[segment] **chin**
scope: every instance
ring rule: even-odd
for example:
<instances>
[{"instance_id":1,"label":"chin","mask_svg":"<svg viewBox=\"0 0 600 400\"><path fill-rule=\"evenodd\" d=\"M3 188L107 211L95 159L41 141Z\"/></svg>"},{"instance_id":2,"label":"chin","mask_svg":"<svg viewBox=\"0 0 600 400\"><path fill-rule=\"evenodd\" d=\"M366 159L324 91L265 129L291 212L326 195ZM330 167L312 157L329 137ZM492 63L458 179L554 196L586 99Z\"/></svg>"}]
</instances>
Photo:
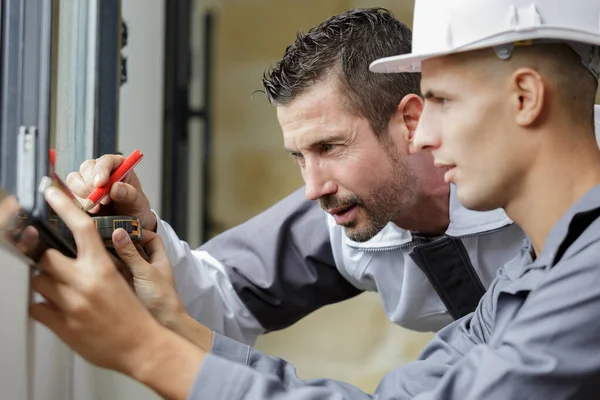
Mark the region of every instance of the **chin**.
<instances>
[{"instance_id":1,"label":"chin","mask_svg":"<svg viewBox=\"0 0 600 400\"><path fill-rule=\"evenodd\" d=\"M477 211L490 211L498 208L494 199L490 196L486 196L486 191L482 190L462 190L457 185L457 196L461 204L466 208L470 210Z\"/></svg>"},{"instance_id":2,"label":"chin","mask_svg":"<svg viewBox=\"0 0 600 400\"><path fill-rule=\"evenodd\" d=\"M353 229L345 228L345 232L347 237L351 240L355 242L361 243L366 242L371 239L374 235L369 232L365 232L357 229Z\"/></svg>"},{"instance_id":3,"label":"chin","mask_svg":"<svg viewBox=\"0 0 600 400\"><path fill-rule=\"evenodd\" d=\"M354 224L351 226L344 226L344 230L347 237L351 240L355 242L363 243L368 241L378 234L384 227L379 228L373 224L364 223Z\"/></svg>"}]
</instances>

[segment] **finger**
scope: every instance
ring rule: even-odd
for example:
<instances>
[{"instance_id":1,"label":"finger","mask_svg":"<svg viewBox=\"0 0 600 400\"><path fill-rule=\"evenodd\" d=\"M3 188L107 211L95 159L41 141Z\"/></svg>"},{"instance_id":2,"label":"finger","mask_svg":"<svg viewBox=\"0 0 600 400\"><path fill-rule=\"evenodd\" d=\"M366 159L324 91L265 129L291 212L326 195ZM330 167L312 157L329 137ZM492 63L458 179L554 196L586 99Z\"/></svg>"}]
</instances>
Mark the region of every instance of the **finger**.
<instances>
[{"instance_id":1,"label":"finger","mask_svg":"<svg viewBox=\"0 0 600 400\"><path fill-rule=\"evenodd\" d=\"M143 232L143 236L140 241L139 244L145 247L149 242L157 237L160 237L157 233L152 231L148 231L144 230Z\"/></svg>"},{"instance_id":2,"label":"finger","mask_svg":"<svg viewBox=\"0 0 600 400\"><path fill-rule=\"evenodd\" d=\"M167 254L161 237L155 233L144 232L144 236L149 236L150 238L145 242L144 249L149 258L149 262L158 270L161 275L169 280L174 287L175 282L173 275L173 268Z\"/></svg>"},{"instance_id":3,"label":"finger","mask_svg":"<svg viewBox=\"0 0 600 400\"><path fill-rule=\"evenodd\" d=\"M140 198L140 192L133 186L129 184L121 182L118 182L113 185L111 189L110 196L115 202L121 204L134 205L139 202Z\"/></svg>"},{"instance_id":4,"label":"finger","mask_svg":"<svg viewBox=\"0 0 600 400\"><path fill-rule=\"evenodd\" d=\"M39 234L36 228L32 226L27 226L22 232L18 242L16 246L21 252L25 254L29 251L37 246L38 242Z\"/></svg>"},{"instance_id":5,"label":"finger","mask_svg":"<svg viewBox=\"0 0 600 400\"><path fill-rule=\"evenodd\" d=\"M116 155L108 154L104 155L97 159L93 169L93 182L96 187L100 187L105 185L108 181L111 172L119 166L125 159L125 157L121 155Z\"/></svg>"},{"instance_id":6,"label":"finger","mask_svg":"<svg viewBox=\"0 0 600 400\"><path fill-rule=\"evenodd\" d=\"M16 229L21 229L22 225L21 221L18 218L19 209L19 205L17 200L14 196L10 196L3 199L0 203L0 234L4 235L7 234L11 234Z\"/></svg>"},{"instance_id":7,"label":"finger","mask_svg":"<svg viewBox=\"0 0 600 400\"><path fill-rule=\"evenodd\" d=\"M63 221L72 233L77 247L78 254L83 257L100 258L104 253L104 246L101 240L93 220L82 210L64 193L58 189L50 186L45 192L45 197L48 203Z\"/></svg>"},{"instance_id":8,"label":"finger","mask_svg":"<svg viewBox=\"0 0 600 400\"><path fill-rule=\"evenodd\" d=\"M149 256L147 254L144 248L138 243L139 244L135 244L135 246L137 250L140 255L146 262L150 262Z\"/></svg>"},{"instance_id":9,"label":"finger","mask_svg":"<svg viewBox=\"0 0 600 400\"><path fill-rule=\"evenodd\" d=\"M142 257L131 240L128 233L124 229L120 228L113 232L112 238L114 247L119 257L129 268L135 277L140 278L148 277L152 270L151 269L149 264Z\"/></svg>"},{"instance_id":10,"label":"finger","mask_svg":"<svg viewBox=\"0 0 600 400\"><path fill-rule=\"evenodd\" d=\"M127 282L132 289L135 289L134 284L134 277L130 269L123 261L118 258L111 252L109 252L113 261L114 264L119 272L122 276Z\"/></svg>"},{"instance_id":11,"label":"finger","mask_svg":"<svg viewBox=\"0 0 600 400\"><path fill-rule=\"evenodd\" d=\"M126 174L121 182L129 184L141 191L141 185L139 179L136 174L134 170L132 170Z\"/></svg>"},{"instance_id":12,"label":"finger","mask_svg":"<svg viewBox=\"0 0 600 400\"><path fill-rule=\"evenodd\" d=\"M145 241L144 242L144 247L146 252L150 259L150 262L154 264L156 262L164 260L168 260L168 258L162 239L158 234L151 232L144 232Z\"/></svg>"},{"instance_id":13,"label":"finger","mask_svg":"<svg viewBox=\"0 0 600 400\"><path fill-rule=\"evenodd\" d=\"M11 226L13 223L15 218L19 212L20 207L18 201L16 197L11 195L5 198L0 201L0 227L5 228Z\"/></svg>"},{"instance_id":14,"label":"finger","mask_svg":"<svg viewBox=\"0 0 600 400\"><path fill-rule=\"evenodd\" d=\"M91 159L84 161L80 166L80 167L79 171L82 176L90 175L90 171L93 171L96 161L95 159Z\"/></svg>"},{"instance_id":15,"label":"finger","mask_svg":"<svg viewBox=\"0 0 600 400\"><path fill-rule=\"evenodd\" d=\"M77 267L74 264L74 260L65 256L55 249L47 249L40 258L39 264L43 272L47 274L57 281L62 282L69 283L73 282Z\"/></svg>"},{"instance_id":16,"label":"finger","mask_svg":"<svg viewBox=\"0 0 600 400\"><path fill-rule=\"evenodd\" d=\"M94 189L93 183L91 181L87 183L81 173L77 172L73 172L68 174L66 180L66 184L69 189L76 196L81 199L85 199L91 194Z\"/></svg>"},{"instance_id":17,"label":"finger","mask_svg":"<svg viewBox=\"0 0 600 400\"><path fill-rule=\"evenodd\" d=\"M69 294L69 287L56 281L48 274L44 272L33 277L31 281L32 288L59 309L65 309L66 303L66 299Z\"/></svg>"},{"instance_id":18,"label":"finger","mask_svg":"<svg viewBox=\"0 0 600 400\"><path fill-rule=\"evenodd\" d=\"M102 205L98 204L91 209L87 211L90 214L95 214L99 212Z\"/></svg>"},{"instance_id":19,"label":"finger","mask_svg":"<svg viewBox=\"0 0 600 400\"><path fill-rule=\"evenodd\" d=\"M16 197L12 195L8 195L0 201L0 211L3 213L8 212L13 213L17 213L19 210L19 205L18 201Z\"/></svg>"},{"instance_id":20,"label":"finger","mask_svg":"<svg viewBox=\"0 0 600 400\"><path fill-rule=\"evenodd\" d=\"M31 304L29 308L29 313L32 318L42 324L46 326L60 337L62 337L61 333L62 333L64 325L64 314L60 311L55 308L51 305L45 302Z\"/></svg>"},{"instance_id":21,"label":"finger","mask_svg":"<svg viewBox=\"0 0 600 400\"><path fill-rule=\"evenodd\" d=\"M96 165L96 160L92 159L90 160L86 160L80 167L80 174L82 178L91 193L96 187L94 184L94 169Z\"/></svg>"},{"instance_id":22,"label":"finger","mask_svg":"<svg viewBox=\"0 0 600 400\"><path fill-rule=\"evenodd\" d=\"M121 213L139 218L144 230L150 231L156 229L157 222L156 217L152 210L147 198L139 186L133 184L122 182L114 184L111 190L110 196L112 199L113 203Z\"/></svg>"}]
</instances>

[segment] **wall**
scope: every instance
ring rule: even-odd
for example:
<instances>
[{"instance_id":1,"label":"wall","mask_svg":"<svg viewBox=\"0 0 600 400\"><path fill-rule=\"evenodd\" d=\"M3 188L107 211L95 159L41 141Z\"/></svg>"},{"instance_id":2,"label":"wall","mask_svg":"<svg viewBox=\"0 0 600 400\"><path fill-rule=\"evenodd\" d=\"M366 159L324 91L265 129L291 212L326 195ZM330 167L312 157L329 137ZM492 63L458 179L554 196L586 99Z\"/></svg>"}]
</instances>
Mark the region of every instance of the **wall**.
<instances>
[{"instance_id":1,"label":"wall","mask_svg":"<svg viewBox=\"0 0 600 400\"><path fill-rule=\"evenodd\" d=\"M0 313L3 327L0 331L0 370L0 386L4 397L15 399L26 399L30 388L27 378L28 374L28 329L31 325L27 317L27 306L29 298L28 282L29 278L29 266L3 244L0 247L0 262L2 266L0 270Z\"/></svg>"},{"instance_id":2,"label":"wall","mask_svg":"<svg viewBox=\"0 0 600 400\"><path fill-rule=\"evenodd\" d=\"M129 28L129 38L127 46L122 50L128 61L128 81L121 87L119 133L119 150L126 155L139 148L145 156L141 164L136 168L136 172L153 207L159 211L161 207L161 194L163 119L164 53L164 18L165 0L122 0L122 15Z\"/></svg>"}]
</instances>

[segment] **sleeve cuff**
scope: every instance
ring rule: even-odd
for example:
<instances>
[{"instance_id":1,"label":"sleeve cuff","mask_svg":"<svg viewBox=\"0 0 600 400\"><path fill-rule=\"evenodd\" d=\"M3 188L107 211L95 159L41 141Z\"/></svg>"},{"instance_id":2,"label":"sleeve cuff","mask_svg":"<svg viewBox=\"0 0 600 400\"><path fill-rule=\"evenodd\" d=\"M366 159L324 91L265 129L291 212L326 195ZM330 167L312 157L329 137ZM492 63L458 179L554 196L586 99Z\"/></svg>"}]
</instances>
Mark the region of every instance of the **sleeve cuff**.
<instances>
[{"instance_id":1,"label":"sleeve cuff","mask_svg":"<svg viewBox=\"0 0 600 400\"><path fill-rule=\"evenodd\" d=\"M188 400L198 400L202 399L219 400L237 400L242 399L244 389L250 376L250 371L244 366L236 364L212 354L207 353L189 394Z\"/></svg>"},{"instance_id":2,"label":"sleeve cuff","mask_svg":"<svg viewBox=\"0 0 600 400\"><path fill-rule=\"evenodd\" d=\"M251 351L251 347L245 344L236 341L214 331L211 353L215 355L240 364L248 365Z\"/></svg>"},{"instance_id":3,"label":"sleeve cuff","mask_svg":"<svg viewBox=\"0 0 600 400\"><path fill-rule=\"evenodd\" d=\"M167 222L163 221L154 210L151 211L155 214L157 223L156 232L161 238L168 258L173 265L174 268L180 259L178 254L177 247L179 244L179 238Z\"/></svg>"},{"instance_id":4,"label":"sleeve cuff","mask_svg":"<svg viewBox=\"0 0 600 400\"><path fill-rule=\"evenodd\" d=\"M165 224L164 223L157 213L153 210L151 210L152 212L155 216L157 225L156 228L156 233L163 237L167 236L167 231L163 224Z\"/></svg>"}]
</instances>

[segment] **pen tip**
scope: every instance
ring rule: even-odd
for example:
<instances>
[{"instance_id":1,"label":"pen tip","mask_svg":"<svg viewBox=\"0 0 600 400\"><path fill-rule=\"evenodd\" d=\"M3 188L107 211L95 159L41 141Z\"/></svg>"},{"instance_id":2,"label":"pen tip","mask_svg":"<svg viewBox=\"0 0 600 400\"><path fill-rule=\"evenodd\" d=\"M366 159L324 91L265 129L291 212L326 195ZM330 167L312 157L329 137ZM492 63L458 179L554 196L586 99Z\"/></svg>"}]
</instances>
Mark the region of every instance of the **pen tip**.
<instances>
[{"instance_id":1,"label":"pen tip","mask_svg":"<svg viewBox=\"0 0 600 400\"><path fill-rule=\"evenodd\" d=\"M81 206L83 210L83 211L88 212L94 205L92 201L88 199L86 199L81 202Z\"/></svg>"}]
</instances>

